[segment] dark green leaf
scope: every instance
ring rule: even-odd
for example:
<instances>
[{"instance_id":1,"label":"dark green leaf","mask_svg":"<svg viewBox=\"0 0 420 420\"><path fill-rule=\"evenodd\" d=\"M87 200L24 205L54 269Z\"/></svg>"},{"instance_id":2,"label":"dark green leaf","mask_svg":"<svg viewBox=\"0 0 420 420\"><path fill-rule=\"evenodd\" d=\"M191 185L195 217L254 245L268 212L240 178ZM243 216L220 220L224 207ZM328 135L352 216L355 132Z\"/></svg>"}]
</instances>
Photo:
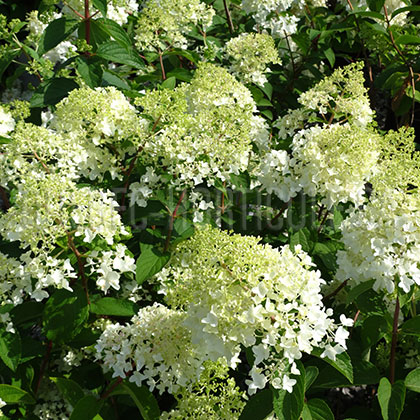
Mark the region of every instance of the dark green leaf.
<instances>
[{"instance_id":1,"label":"dark green leaf","mask_svg":"<svg viewBox=\"0 0 420 420\"><path fill-rule=\"evenodd\" d=\"M401 325L401 331L406 334L413 335L420 335L420 315L418 315L408 320Z\"/></svg>"},{"instance_id":2,"label":"dark green leaf","mask_svg":"<svg viewBox=\"0 0 420 420\"><path fill-rule=\"evenodd\" d=\"M94 88L100 86L102 79L102 67L98 61L96 57L85 57L81 56L76 58L77 68L79 73L85 82L90 88Z\"/></svg>"},{"instance_id":3,"label":"dark green leaf","mask_svg":"<svg viewBox=\"0 0 420 420\"><path fill-rule=\"evenodd\" d=\"M151 392L145 386L139 387L132 383L126 381L121 384L121 386L131 397L135 403L139 410L144 420L158 420L160 416L160 410L157 402L155 398Z\"/></svg>"},{"instance_id":4,"label":"dark green leaf","mask_svg":"<svg viewBox=\"0 0 420 420\"><path fill-rule=\"evenodd\" d=\"M420 12L420 6L409 6L405 7L399 8L392 13L391 18L392 19L396 16L401 13L412 11Z\"/></svg>"},{"instance_id":5,"label":"dark green leaf","mask_svg":"<svg viewBox=\"0 0 420 420\"><path fill-rule=\"evenodd\" d=\"M305 368L305 392L307 391L316 379L319 373L319 369L315 366L307 366L309 367Z\"/></svg>"},{"instance_id":6,"label":"dark green leaf","mask_svg":"<svg viewBox=\"0 0 420 420\"><path fill-rule=\"evenodd\" d=\"M84 393L81 387L74 381L70 379L57 377L51 377L50 379L56 384L59 390L63 396L65 400L66 400L74 407L76 406L78 401L84 397Z\"/></svg>"},{"instance_id":7,"label":"dark green leaf","mask_svg":"<svg viewBox=\"0 0 420 420\"><path fill-rule=\"evenodd\" d=\"M308 401L307 404L311 417L312 420L334 420L334 416L330 408L326 402L320 399L316 398L315 398Z\"/></svg>"},{"instance_id":8,"label":"dark green leaf","mask_svg":"<svg viewBox=\"0 0 420 420\"><path fill-rule=\"evenodd\" d=\"M104 17L106 17L107 11L107 0L92 0L93 6L99 10Z\"/></svg>"},{"instance_id":9,"label":"dark green leaf","mask_svg":"<svg viewBox=\"0 0 420 420\"><path fill-rule=\"evenodd\" d=\"M311 240L310 239L310 233L308 229L307 228L303 228L296 232L291 235L290 240L290 246L294 251L294 247L300 244L301 245L303 250L307 252L311 250L313 244Z\"/></svg>"},{"instance_id":10,"label":"dark green leaf","mask_svg":"<svg viewBox=\"0 0 420 420\"><path fill-rule=\"evenodd\" d=\"M384 420L398 420L401 414L404 407L405 395L406 391L405 386L403 381L397 381L392 386L387 378L382 378L380 381L377 394L379 403L381 410L382 415Z\"/></svg>"},{"instance_id":11,"label":"dark green leaf","mask_svg":"<svg viewBox=\"0 0 420 420\"><path fill-rule=\"evenodd\" d=\"M262 85L260 88L267 96L271 101L273 92L273 87L270 83L266 82L263 87Z\"/></svg>"},{"instance_id":12,"label":"dark green leaf","mask_svg":"<svg viewBox=\"0 0 420 420\"><path fill-rule=\"evenodd\" d=\"M254 395L249 399L238 420L264 420L273 410L273 394L271 389L266 389L259 392Z\"/></svg>"},{"instance_id":13,"label":"dark green leaf","mask_svg":"<svg viewBox=\"0 0 420 420\"><path fill-rule=\"evenodd\" d=\"M13 333L5 331L5 328L0 328L0 358L4 363L8 367L13 371L16 371L20 361L21 355L21 343L20 336L18 332Z\"/></svg>"},{"instance_id":14,"label":"dark green leaf","mask_svg":"<svg viewBox=\"0 0 420 420\"><path fill-rule=\"evenodd\" d=\"M420 393L420 368L417 368L413 370L406 376L405 381L405 386L410 390L415 392Z\"/></svg>"},{"instance_id":15,"label":"dark green leaf","mask_svg":"<svg viewBox=\"0 0 420 420\"><path fill-rule=\"evenodd\" d=\"M165 80L164 80L160 86L163 88L167 89L172 90L175 88L176 84L176 78L172 76L173 77L169 77Z\"/></svg>"},{"instance_id":16,"label":"dark green leaf","mask_svg":"<svg viewBox=\"0 0 420 420\"><path fill-rule=\"evenodd\" d=\"M132 48L132 43L130 38L125 30L116 22L110 19L99 19L95 22L102 25L103 30L110 35L113 39L115 41L125 49L127 50Z\"/></svg>"},{"instance_id":17,"label":"dark green leaf","mask_svg":"<svg viewBox=\"0 0 420 420\"><path fill-rule=\"evenodd\" d=\"M378 19L383 21L384 19L385 21L385 16L380 13L372 11L364 11L356 10L351 12L348 14L352 14L364 17L368 17Z\"/></svg>"},{"instance_id":18,"label":"dark green leaf","mask_svg":"<svg viewBox=\"0 0 420 420\"><path fill-rule=\"evenodd\" d=\"M200 56L196 53L191 51L180 49L172 49L172 50L164 52L164 55L173 55L182 56L186 58L190 61L196 64L200 62L201 60Z\"/></svg>"},{"instance_id":19,"label":"dark green leaf","mask_svg":"<svg viewBox=\"0 0 420 420\"><path fill-rule=\"evenodd\" d=\"M383 336L388 330L388 325L386 319L380 315L373 315L366 318L363 322L361 333L361 337L362 341L363 349L367 349L375 345Z\"/></svg>"},{"instance_id":20,"label":"dark green leaf","mask_svg":"<svg viewBox=\"0 0 420 420\"><path fill-rule=\"evenodd\" d=\"M39 42L37 51L40 56L57 46L60 43L68 38L76 29L81 21L64 16L60 18L51 22L47 27L43 33Z\"/></svg>"},{"instance_id":21,"label":"dark green leaf","mask_svg":"<svg viewBox=\"0 0 420 420\"><path fill-rule=\"evenodd\" d=\"M296 363L298 368L301 373L300 375L290 375L290 378L295 379L296 383L293 387L292 394L285 390L273 390L273 404L274 410L279 420L299 420L304 406L305 386L305 370L301 362L297 361Z\"/></svg>"},{"instance_id":22,"label":"dark green leaf","mask_svg":"<svg viewBox=\"0 0 420 420\"><path fill-rule=\"evenodd\" d=\"M367 4L368 4L370 10L376 12L381 12L385 2L385 0L367 0Z\"/></svg>"},{"instance_id":23,"label":"dark green leaf","mask_svg":"<svg viewBox=\"0 0 420 420\"><path fill-rule=\"evenodd\" d=\"M116 63L128 65L133 67L137 69L144 69L144 64L138 54L133 50L127 50L123 48L115 41L110 41L105 43L104 43L99 46L96 54L100 57L105 59Z\"/></svg>"},{"instance_id":24,"label":"dark green leaf","mask_svg":"<svg viewBox=\"0 0 420 420\"><path fill-rule=\"evenodd\" d=\"M44 306L41 302L28 301L16 306L11 310L10 314L12 318L15 325L19 325L24 323L28 321L32 321L42 316L42 313Z\"/></svg>"},{"instance_id":25,"label":"dark green leaf","mask_svg":"<svg viewBox=\"0 0 420 420\"><path fill-rule=\"evenodd\" d=\"M120 89L126 90L130 89L130 87L126 80L121 79L120 77L113 73L105 70L102 75L103 82L101 83L105 86L109 86L108 85L114 86Z\"/></svg>"},{"instance_id":26,"label":"dark green leaf","mask_svg":"<svg viewBox=\"0 0 420 420\"><path fill-rule=\"evenodd\" d=\"M41 84L37 91L33 95L30 101L30 105L32 108L43 107L56 104L68 95L69 92L79 87L77 83L70 79L64 78L56 78Z\"/></svg>"},{"instance_id":27,"label":"dark green leaf","mask_svg":"<svg viewBox=\"0 0 420 420\"><path fill-rule=\"evenodd\" d=\"M329 49L324 50L324 54L327 59L332 67L334 66L335 62L335 55L334 51L331 48L327 48Z\"/></svg>"},{"instance_id":28,"label":"dark green leaf","mask_svg":"<svg viewBox=\"0 0 420 420\"><path fill-rule=\"evenodd\" d=\"M395 41L397 44L402 45L406 45L413 44L415 45L420 44L420 37L412 35L406 34L398 37Z\"/></svg>"},{"instance_id":29,"label":"dark green leaf","mask_svg":"<svg viewBox=\"0 0 420 420\"><path fill-rule=\"evenodd\" d=\"M70 420L90 420L94 419L99 412L103 404L103 401L98 399L91 395L87 395L80 399L77 403L70 417Z\"/></svg>"},{"instance_id":30,"label":"dark green leaf","mask_svg":"<svg viewBox=\"0 0 420 420\"><path fill-rule=\"evenodd\" d=\"M134 303L130 301L109 297L105 297L98 300L91 302L90 308L90 312L98 315L102 315L130 317L136 314L138 310L138 306Z\"/></svg>"},{"instance_id":31,"label":"dark green leaf","mask_svg":"<svg viewBox=\"0 0 420 420\"><path fill-rule=\"evenodd\" d=\"M143 282L151 277L162 269L170 259L170 253L164 253L150 245L142 244L141 247L141 253L136 263L136 280L138 284L142 284Z\"/></svg>"},{"instance_id":32,"label":"dark green leaf","mask_svg":"<svg viewBox=\"0 0 420 420\"><path fill-rule=\"evenodd\" d=\"M322 359L333 367L348 379L353 384L353 367L349 356L346 351L337 355L335 362L327 357L323 357ZM312 354L318 357L323 353L322 349L314 349Z\"/></svg>"},{"instance_id":33,"label":"dark green leaf","mask_svg":"<svg viewBox=\"0 0 420 420\"><path fill-rule=\"evenodd\" d=\"M363 293L368 290L371 290L375 280L370 280L361 283L352 288L349 292L346 299L346 304L348 305L352 303L357 297Z\"/></svg>"},{"instance_id":34,"label":"dark green leaf","mask_svg":"<svg viewBox=\"0 0 420 420\"><path fill-rule=\"evenodd\" d=\"M0 57L0 78L7 69L14 59L21 53L21 49L16 49L18 50L7 50L3 52L2 53Z\"/></svg>"},{"instance_id":35,"label":"dark green leaf","mask_svg":"<svg viewBox=\"0 0 420 420\"><path fill-rule=\"evenodd\" d=\"M43 314L43 325L46 337L54 342L68 342L79 333L88 317L89 311L85 291L81 287L76 285L73 292L63 289L58 290L52 294L46 303Z\"/></svg>"},{"instance_id":36,"label":"dark green leaf","mask_svg":"<svg viewBox=\"0 0 420 420\"><path fill-rule=\"evenodd\" d=\"M8 404L20 403L29 404L35 404L36 401L32 398L32 396L25 391L17 387L9 385L4 384L0 384L0 399L1 399Z\"/></svg>"},{"instance_id":37,"label":"dark green leaf","mask_svg":"<svg viewBox=\"0 0 420 420\"><path fill-rule=\"evenodd\" d=\"M167 77L176 77L176 79L187 82L190 82L193 76L190 71L184 68L176 68L167 73Z\"/></svg>"}]
</instances>

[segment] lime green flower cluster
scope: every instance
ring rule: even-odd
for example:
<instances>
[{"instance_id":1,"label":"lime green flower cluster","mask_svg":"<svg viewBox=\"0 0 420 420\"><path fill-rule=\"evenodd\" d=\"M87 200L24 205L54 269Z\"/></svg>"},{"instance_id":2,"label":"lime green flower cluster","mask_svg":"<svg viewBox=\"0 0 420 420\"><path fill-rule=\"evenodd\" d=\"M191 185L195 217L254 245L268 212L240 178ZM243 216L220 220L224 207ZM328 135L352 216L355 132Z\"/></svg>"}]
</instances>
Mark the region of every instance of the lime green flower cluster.
<instances>
[{"instance_id":1,"label":"lime green flower cluster","mask_svg":"<svg viewBox=\"0 0 420 420\"><path fill-rule=\"evenodd\" d=\"M199 381L194 384L191 390L184 388L175 396L178 402L177 407L169 412L163 412L160 418L162 420L237 420L239 417L245 405L245 396L236 385L234 379L229 377L227 365L221 362L205 362L205 369L202 373Z\"/></svg>"},{"instance_id":2,"label":"lime green flower cluster","mask_svg":"<svg viewBox=\"0 0 420 420\"><path fill-rule=\"evenodd\" d=\"M136 35L136 40L137 46L140 50L161 51L165 50L169 47L181 48L186 49L188 45L188 41L185 35L195 26L199 26L204 33L211 24L215 13L214 9L199 0L147 0L141 10L137 24Z\"/></svg>"},{"instance_id":3,"label":"lime green flower cluster","mask_svg":"<svg viewBox=\"0 0 420 420\"><path fill-rule=\"evenodd\" d=\"M197 70L190 84L182 84L174 90L153 90L135 102L143 108L143 113L154 120L158 130L145 141L143 151L139 158L145 166L166 168L166 172L174 176L170 183L178 188L192 187L205 181L211 186L217 179L224 181L229 178L231 173L236 174L246 169L252 149L252 142L264 143L269 136L260 117L256 115L256 105L249 90L225 70L212 64L204 63ZM144 195L132 191L132 197L139 197L139 205L143 204Z\"/></svg>"},{"instance_id":4,"label":"lime green flower cluster","mask_svg":"<svg viewBox=\"0 0 420 420\"><path fill-rule=\"evenodd\" d=\"M262 86L267 82L266 73L271 71L268 67L269 63L277 64L280 63L278 53L273 39L269 34L247 33L242 33L237 37L230 40L226 45L226 53L227 57L230 61L231 65L230 69L238 78L246 83L253 83Z\"/></svg>"}]
</instances>

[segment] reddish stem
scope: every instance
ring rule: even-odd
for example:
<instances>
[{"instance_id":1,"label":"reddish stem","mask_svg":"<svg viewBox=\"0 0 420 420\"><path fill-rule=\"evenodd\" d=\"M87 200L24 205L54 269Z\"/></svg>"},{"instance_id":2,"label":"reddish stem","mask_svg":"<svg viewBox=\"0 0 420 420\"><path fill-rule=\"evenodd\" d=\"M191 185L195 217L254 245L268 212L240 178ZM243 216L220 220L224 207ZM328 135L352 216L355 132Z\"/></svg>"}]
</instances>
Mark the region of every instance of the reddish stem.
<instances>
[{"instance_id":1,"label":"reddish stem","mask_svg":"<svg viewBox=\"0 0 420 420\"><path fill-rule=\"evenodd\" d=\"M116 388L122 383L123 379L122 377L118 377L114 383L102 394L100 398L101 400L105 400L115 389Z\"/></svg>"},{"instance_id":2,"label":"reddish stem","mask_svg":"<svg viewBox=\"0 0 420 420\"><path fill-rule=\"evenodd\" d=\"M6 192L4 188L0 186L0 194L3 204L2 208L6 211L11 207L9 199Z\"/></svg>"},{"instance_id":3,"label":"reddish stem","mask_svg":"<svg viewBox=\"0 0 420 420\"><path fill-rule=\"evenodd\" d=\"M52 346L52 342L50 339L47 344L47 350L45 356L41 365L40 370L39 376L35 387L34 393L35 395L38 393L42 379L44 375L49 359L51 354Z\"/></svg>"},{"instance_id":4,"label":"reddish stem","mask_svg":"<svg viewBox=\"0 0 420 420\"><path fill-rule=\"evenodd\" d=\"M336 295L347 285L348 280L346 280L338 286L334 291L324 297L324 300L327 300Z\"/></svg>"},{"instance_id":5,"label":"reddish stem","mask_svg":"<svg viewBox=\"0 0 420 420\"><path fill-rule=\"evenodd\" d=\"M398 321L400 309L400 305L398 296L397 295L393 321L392 339L391 343L390 360L390 381L392 385L395 381L395 364L396 350L398 335Z\"/></svg>"},{"instance_id":6,"label":"reddish stem","mask_svg":"<svg viewBox=\"0 0 420 420\"><path fill-rule=\"evenodd\" d=\"M164 251L168 251L172 234L173 230L174 220L176 216L178 210L185 195L186 191L184 190L181 194L177 204L174 210L171 215L170 222L169 220L169 225L167 237L165 242Z\"/></svg>"},{"instance_id":7,"label":"reddish stem","mask_svg":"<svg viewBox=\"0 0 420 420\"><path fill-rule=\"evenodd\" d=\"M223 0L224 6L225 11L228 24L230 33L233 33L234 31L234 27L233 23L227 2L226 0Z\"/></svg>"}]
</instances>

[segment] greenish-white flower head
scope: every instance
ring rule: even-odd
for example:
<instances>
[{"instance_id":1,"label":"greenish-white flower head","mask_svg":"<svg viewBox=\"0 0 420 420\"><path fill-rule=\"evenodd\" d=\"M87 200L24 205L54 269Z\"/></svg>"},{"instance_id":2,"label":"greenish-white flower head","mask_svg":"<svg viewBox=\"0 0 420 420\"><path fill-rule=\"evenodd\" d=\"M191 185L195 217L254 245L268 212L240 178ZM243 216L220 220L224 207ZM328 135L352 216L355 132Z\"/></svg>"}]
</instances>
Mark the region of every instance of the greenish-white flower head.
<instances>
[{"instance_id":1,"label":"greenish-white flower head","mask_svg":"<svg viewBox=\"0 0 420 420\"><path fill-rule=\"evenodd\" d=\"M266 73L271 71L268 66L270 63L277 64L280 62L277 50L273 39L269 34L249 33L242 33L237 37L230 40L226 45L226 54L231 65L230 69L235 76L247 83L253 83L262 86L267 82Z\"/></svg>"},{"instance_id":2,"label":"greenish-white flower head","mask_svg":"<svg viewBox=\"0 0 420 420\"><path fill-rule=\"evenodd\" d=\"M408 292L413 284L420 285L420 270L419 266L420 250L420 199L417 191L412 194L402 192L395 189L391 189L376 196L360 210L355 210L348 218L344 220L341 227L343 236L342 240L345 246L345 250L337 252L338 267L337 278L342 281L350 279L357 283L373 279L375 280L373 288L377 290L384 290L391 294L397 284L403 291Z\"/></svg>"},{"instance_id":3,"label":"greenish-white flower head","mask_svg":"<svg viewBox=\"0 0 420 420\"><path fill-rule=\"evenodd\" d=\"M232 235L217 229L206 227L197 231L192 238L178 245L168 265L156 276L162 285L161 290L169 306L185 310L187 314L184 324L191 330L193 342L206 351L211 361L224 357L233 368L238 364L241 345L252 349L255 356L255 361L250 373L251 379L247 382L250 395L270 382L273 387L291 390L288 372L298 372L294 361L301 358L303 353L310 353L314 347L328 347L328 356L333 358L345 348L345 331L337 327L331 317L332 312L323 306L320 286L323 282L319 271L311 270L312 264L310 257L297 246L293 253L287 245L280 250L259 243L259 238L236 234ZM337 344L332 346L334 339Z\"/></svg>"},{"instance_id":4,"label":"greenish-white flower head","mask_svg":"<svg viewBox=\"0 0 420 420\"><path fill-rule=\"evenodd\" d=\"M321 201L327 208L331 208L334 204L349 202L359 205L364 202L365 185L377 168L377 163L380 153L381 139L379 135L371 129L356 125L344 124L334 124L327 126L316 126L300 131L293 137L292 150L292 160L291 164L293 173L305 193L313 197L318 194L322 197Z\"/></svg>"},{"instance_id":5,"label":"greenish-white flower head","mask_svg":"<svg viewBox=\"0 0 420 420\"><path fill-rule=\"evenodd\" d=\"M184 388L179 390L176 397L178 403L176 408L168 412L162 412L160 420L237 420L239 417L245 405L246 397L235 384L235 380L228 375L228 366L221 361L218 362L206 362L204 371L202 373L199 381L194 384L191 390Z\"/></svg>"},{"instance_id":6,"label":"greenish-white flower head","mask_svg":"<svg viewBox=\"0 0 420 420\"><path fill-rule=\"evenodd\" d=\"M156 388L161 394L166 390L170 393L176 394L180 389L185 387L191 390L191 385L197 382L203 369L202 362L204 356L191 341L191 334L184 324L186 314L181 311L171 310L162 305L156 303L152 306L143 307L127 325L113 324L106 327L95 347L97 351L97 359L102 360L105 370L113 372L113 377L120 377L125 378L126 374L130 374L130 382L134 382L138 386L145 384L152 390Z\"/></svg>"},{"instance_id":7,"label":"greenish-white flower head","mask_svg":"<svg viewBox=\"0 0 420 420\"><path fill-rule=\"evenodd\" d=\"M0 136L7 137L8 137L9 133L13 131L15 127L15 121L11 113L2 106L0 106Z\"/></svg>"},{"instance_id":8,"label":"greenish-white flower head","mask_svg":"<svg viewBox=\"0 0 420 420\"><path fill-rule=\"evenodd\" d=\"M252 148L252 142L263 143L267 141L268 134L264 124L256 114L256 105L249 90L224 69L211 64L205 63L198 68L190 84L182 84L174 90L155 90L148 93L136 103L143 108L143 113L158 123L158 131L145 141L143 151L139 158L145 166L164 167L166 172L173 175L172 185L183 187L196 185L205 181L211 185L218 179L223 181L229 178L229 174L237 174L247 168Z\"/></svg>"},{"instance_id":9,"label":"greenish-white flower head","mask_svg":"<svg viewBox=\"0 0 420 420\"><path fill-rule=\"evenodd\" d=\"M170 47L186 49L188 45L187 35L193 27L199 27L204 33L211 24L215 13L214 9L199 0L146 0L138 18L136 33L136 45L141 50L162 51Z\"/></svg>"}]
</instances>

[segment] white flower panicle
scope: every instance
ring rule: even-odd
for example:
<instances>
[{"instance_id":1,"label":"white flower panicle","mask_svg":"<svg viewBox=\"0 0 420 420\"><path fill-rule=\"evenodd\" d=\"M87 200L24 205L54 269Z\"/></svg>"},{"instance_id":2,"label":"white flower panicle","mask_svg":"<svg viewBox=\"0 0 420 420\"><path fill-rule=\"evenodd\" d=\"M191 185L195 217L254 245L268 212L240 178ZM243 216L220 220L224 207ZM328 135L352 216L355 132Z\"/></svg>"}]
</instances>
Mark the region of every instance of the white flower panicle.
<instances>
[{"instance_id":1,"label":"white flower panicle","mask_svg":"<svg viewBox=\"0 0 420 420\"><path fill-rule=\"evenodd\" d=\"M397 284L406 294L414 283L420 286L420 268L418 263L420 255L420 200L417 193L409 194L396 190L389 190L385 193L376 196L360 210L355 210L342 224L343 242L346 249L337 252L337 260L339 267L336 275L339 280L351 279L357 283L372 279L376 280L373 287L376 290L384 290L389 293L393 292Z\"/></svg>"},{"instance_id":2,"label":"white flower panicle","mask_svg":"<svg viewBox=\"0 0 420 420\"><path fill-rule=\"evenodd\" d=\"M157 388L161 394L166 390L170 393L177 393L180 388L186 387L190 390L192 384L197 382L203 369L203 355L196 346L191 343L191 334L184 324L185 316L183 312L169 309L162 305L155 303L154 305L143 308L125 325L115 324L107 326L96 344L97 358L103 361L104 369L113 371L113 377L125 377L130 374L129 380L139 386L146 383L150 390Z\"/></svg>"},{"instance_id":3,"label":"white flower panicle","mask_svg":"<svg viewBox=\"0 0 420 420\"><path fill-rule=\"evenodd\" d=\"M296 247L294 253L286 246L279 250L267 245L259 245L259 238L234 235L208 227L197 231L192 238L178 246L169 263L157 276L162 285L161 289L166 301L171 307L186 310L185 325L191 329L192 339L212 361L224 357L233 368L241 361L238 357L241 345L252 348L256 358L250 374L252 379L247 382L250 395L270 382L273 387L291 390L290 381L284 377L290 369L293 374L297 371L294 361L301 358L303 352L310 353L315 346L325 348L327 356L333 358L345 349L343 335L331 317L333 311L323 306L320 286L323 282L319 271L311 270L312 264L309 256Z\"/></svg>"},{"instance_id":4,"label":"white flower panicle","mask_svg":"<svg viewBox=\"0 0 420 420\"><path fill-rule=\"evenodd\" d=\"M15 127L15 121L12 116L10 112L9 112L2 106L0 106L0 136L7 137L9 137L9 133L13 131Z\"/></svg>"},{"instance_id":5,"label":"white flower panicle","mask_svg":"<svg viewBox=\"0 0 420 420\"><path fill-rule=\"evenodd\" d=\"M159 130L145 141L143 153L139 157L145 166L164 167L166 173L173 174L172 185L179 188L192 187L206 181L211 186L217 179L224 181L229 178L229 174L237 174L247 168L253 142L264 143L269 136L264 124L256 114L256 105L249 90L224 69L211 64L202 64L196 72L190 84L183 84L174 90L155 90L138 99L136 103L143 108L143 113L151 117L159 126ZM156 184L149 172L148 179L132 187L131 196L139 205L143 204L151 188L147 184Z\"/></svg>"},{"instance_id":6,"label":"white flower panicle","mask_svg":"<svg viewBox=\"0 0 420 420\"><path fill-rule=\"evenodd\" d=\"M246 83L253 83L262 86L267 82L266 73L271 71L268 65L271 63L276 64L280 63L277 50L273 38L267 34L249 33L242 33L237 37L230 40L226 45L226 55L231 63L230 69L233 74Z\"/></svg>"},{"instance_id":7,"label":"white flower panicle","mask_svg":"<svg viewBox=\"0 0 420 420\"><path fill-rule=\"evenodd\" d=\"M161 51L171 47L186 49L189 45L186 36L194 26L198 26L204 31L211 26L212 20L215 13L214 9L199 0L146 0L140 12L136 32L136 45L141 50Z\"/></svg>"}]
</instances>

